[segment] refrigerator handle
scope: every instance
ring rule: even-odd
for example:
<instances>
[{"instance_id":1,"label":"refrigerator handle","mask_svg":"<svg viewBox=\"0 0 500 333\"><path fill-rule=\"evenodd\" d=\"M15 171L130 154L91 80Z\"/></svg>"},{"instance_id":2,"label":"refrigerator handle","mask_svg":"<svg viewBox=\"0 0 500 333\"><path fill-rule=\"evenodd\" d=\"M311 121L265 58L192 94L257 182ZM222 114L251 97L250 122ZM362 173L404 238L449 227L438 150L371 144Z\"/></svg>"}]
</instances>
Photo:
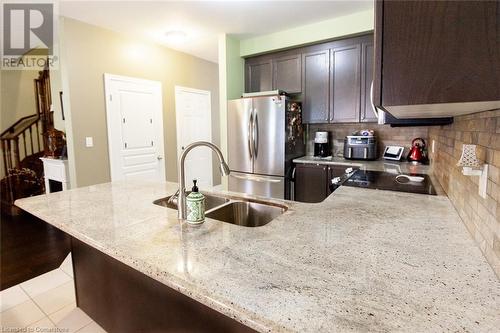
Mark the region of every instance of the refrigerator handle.
<instances>
[{"instance_id":1,"label":"refrigerator handle","mask_svg":"<svg viewBox=\"0 0 500 333\"><path fill-rule=\"evenodd\" d=\"M261 177L253 175L247 175L243 176L232 173L228 176L243 180L261 182L275 183L279 183L283 180L277 179L273 179L266 177Z\"/></svg>"},{"instance_id":2,"label":"refrigerator handle","mask_svg":"<svg viewBox=\"0 0 500 333\"><path fill-rule=\"evenodd\" d=\"M253 146L252 148L253 136L252 132L253 130L253 114L254 113L250 112L250 118L249 116L247 139L248 145L248 149L249 155L252 160L253 157Z\"/></svg>"},{"instance_id":3,"label":"refrigerator handle","mask_svg":"<svg viewBox=\"0 0 500 333\"><path fill-rule=\"evenodd\" d=\"M258 155L259 137L259 132L258 134L259 129L258 120L258 116L257 109L254 109L253 132L253 153L256 159Z\"/></svg>"}]
</instances>

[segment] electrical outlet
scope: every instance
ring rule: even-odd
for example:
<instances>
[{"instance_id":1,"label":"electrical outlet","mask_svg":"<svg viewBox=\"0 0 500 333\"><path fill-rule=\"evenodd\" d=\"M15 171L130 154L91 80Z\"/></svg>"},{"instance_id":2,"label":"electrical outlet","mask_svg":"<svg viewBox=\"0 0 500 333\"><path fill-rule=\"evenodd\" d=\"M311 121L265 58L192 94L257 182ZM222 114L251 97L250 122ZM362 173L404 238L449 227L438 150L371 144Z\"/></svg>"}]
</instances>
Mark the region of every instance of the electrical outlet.
<instances>
[{"instance_id":1,"label":"electrical outlet","mask_svg":"<svg viewBox=\"0 0 500 333\"><path fill-rule=\"evenodd\" d=\"M86 147L93 147L93 137L86 137L85 140Z\"/></svg>"}]
</instances>

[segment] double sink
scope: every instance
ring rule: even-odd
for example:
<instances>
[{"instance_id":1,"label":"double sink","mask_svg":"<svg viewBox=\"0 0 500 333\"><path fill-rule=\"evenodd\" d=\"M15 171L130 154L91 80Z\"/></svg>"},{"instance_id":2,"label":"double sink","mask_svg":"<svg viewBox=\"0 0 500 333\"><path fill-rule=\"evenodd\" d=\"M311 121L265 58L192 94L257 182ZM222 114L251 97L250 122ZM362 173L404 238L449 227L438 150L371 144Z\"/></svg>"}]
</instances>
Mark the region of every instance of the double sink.
<instances>
[{"instance_id":1,"label":"double sink","mask_svg":"<svg viewBox=\"0 0 500 333\"><path fill-rule=\"evenodd\" d=\"M265 225L286 211L287 207L282 205L259 202L251 199L236 198L210 194L201 192L205 195L205 207L206 211L205 216L209 218L224 222L246 227L257 227ZM154 204L177 210L177 200L175 196L168 196L168 197L156 200ZM186 195L190 194L187 191Z\"/></svg>"}]
</instances>

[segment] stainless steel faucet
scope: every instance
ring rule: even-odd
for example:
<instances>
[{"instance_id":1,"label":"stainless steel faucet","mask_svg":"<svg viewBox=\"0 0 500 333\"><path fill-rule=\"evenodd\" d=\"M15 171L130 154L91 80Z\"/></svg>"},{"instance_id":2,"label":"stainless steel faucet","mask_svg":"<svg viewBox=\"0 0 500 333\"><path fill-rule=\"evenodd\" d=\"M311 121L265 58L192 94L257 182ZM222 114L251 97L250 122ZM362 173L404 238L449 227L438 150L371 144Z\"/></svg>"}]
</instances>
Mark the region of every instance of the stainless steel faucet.
<instances>
[{"instance_id":1,"label":"stainless steel faucet","mask_svg":"<svg viewBox=\"0 0 500 333\"><path fill-rule=\"evenodd\" d=\"M205 146L210 148L217 154L220 164L220 168L221 174L227 176L230 172L228 165L227 165L219 148L213 144L209 142L201 141L191 143L191 144L185 147L180 158L178 170L179 185L178 196L178 218L184 220L186 219L186 206L185 183L185 159L187 154L194 148L200 146Z\"/></svg>"}]
</instances>

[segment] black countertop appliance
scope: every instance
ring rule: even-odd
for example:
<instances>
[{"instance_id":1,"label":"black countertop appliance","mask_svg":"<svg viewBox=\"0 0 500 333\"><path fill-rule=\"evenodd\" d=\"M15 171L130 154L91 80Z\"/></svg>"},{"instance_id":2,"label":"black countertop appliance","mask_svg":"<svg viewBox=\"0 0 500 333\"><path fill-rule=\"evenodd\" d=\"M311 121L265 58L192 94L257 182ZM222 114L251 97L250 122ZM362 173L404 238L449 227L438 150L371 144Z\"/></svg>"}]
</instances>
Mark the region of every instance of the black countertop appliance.
<instances>
[{"instance_id":1,"label":"black countertop appliance","mask_svg":"<svg viewBox=\"0 0 500 333\"><path fill-rule=\"evenodd\" d=\"M342 185L346 186L395 191L433 195L437 194L428 175L420 174L409 174L410 178L389 172L379 171L357 170L352 176L345 181Z\"/></svg>"},{"instance_id":2,"label":"black countertop appliance","mask_svg":"<svg viewBox=\"0 0 500 333\"><path fill-rule=\"evenodd\" d=\"M373 160L377 159L377 141L375 135L352 135L350 136L346 136L344 140L344 158L354 160Z\"/></svg>"}]
</instances>

